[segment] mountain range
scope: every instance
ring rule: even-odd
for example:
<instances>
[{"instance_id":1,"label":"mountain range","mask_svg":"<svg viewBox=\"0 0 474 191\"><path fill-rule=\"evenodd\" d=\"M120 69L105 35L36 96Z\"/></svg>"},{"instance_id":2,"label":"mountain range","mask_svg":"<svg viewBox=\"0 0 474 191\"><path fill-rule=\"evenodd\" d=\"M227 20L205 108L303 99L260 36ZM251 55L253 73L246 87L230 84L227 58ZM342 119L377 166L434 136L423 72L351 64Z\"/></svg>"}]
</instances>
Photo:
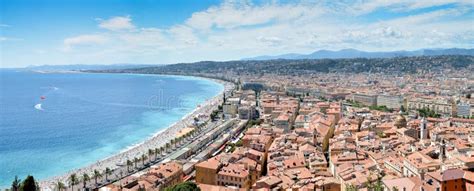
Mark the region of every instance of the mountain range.
<instances>
[{"instance_id":1,"label":"mountain range","mask_svg":"<svg viewBox=\"0 0 474 191\"><path fill-rule=\"evenodd\" d=\"M285 59L327 59L350 58L389 58L396 57L419 56L427 56L450 55L467 55L474 56L474 49L451 48L449 49L424 49L412 51L399 51L377 52L371 52L363 51L355 49L344 49L336 51L328 50L319 50L309 54L298 54L294 53L286 54L271 56L260 56L241 59L244 60L262 60Z\"/></svg>"}]
</instances>

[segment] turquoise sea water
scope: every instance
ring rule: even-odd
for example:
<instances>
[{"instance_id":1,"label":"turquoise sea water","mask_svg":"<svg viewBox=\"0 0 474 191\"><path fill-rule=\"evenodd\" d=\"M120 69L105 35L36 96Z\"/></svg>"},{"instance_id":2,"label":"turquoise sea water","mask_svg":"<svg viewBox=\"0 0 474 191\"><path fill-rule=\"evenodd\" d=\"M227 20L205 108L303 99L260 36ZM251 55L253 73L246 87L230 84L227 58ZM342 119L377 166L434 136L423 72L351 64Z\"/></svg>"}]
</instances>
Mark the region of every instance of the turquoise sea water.
<instances>
[{"instance_id":1,"label":"turquoise sea water","mask_svg":"<svg viewBox=\"0 0 474 191\"><path fill-rule=\"evenodd\" d=\"M41 179L61 174L75 168L84 166L116 153L142 141L177 121L196 108L196 106L218 94L224 87L220 84L199 78L171 76L121 74L51 73L38 73L25 71L7 70L0 70L0 187L8 187L16 174L21 178L29 174Z\"/></svg>"}]
</instances>

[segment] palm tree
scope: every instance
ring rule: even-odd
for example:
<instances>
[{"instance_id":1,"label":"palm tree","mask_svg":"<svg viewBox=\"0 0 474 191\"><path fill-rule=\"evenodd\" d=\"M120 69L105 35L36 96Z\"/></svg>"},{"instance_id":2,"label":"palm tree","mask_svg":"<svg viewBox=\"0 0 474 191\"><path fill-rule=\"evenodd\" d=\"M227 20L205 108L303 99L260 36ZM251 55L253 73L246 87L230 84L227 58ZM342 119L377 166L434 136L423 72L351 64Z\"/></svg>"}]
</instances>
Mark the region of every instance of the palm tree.
<instances>
[{"instance_id":1,"label":"palm tree","mask_svg":"<svg viewBox=\"0 0 474 191\"><path fill-rule=\"evenodd\" d=\"M136 157L134 158L135 168L137 168L137 165L140 160L140 159Z\"/></svg>"},{"instance_id":2,"label":"palm tree","mask_svg":"<svg viewBox=\"0 0 474 191\"><path fill-rule=\"evenodd\" d=\"M97 186L97 179L102 177L101 173L97 170L94 170L93 173L93 177L95 181L95 185Z\"/></svg>"},{"instance_id":3,"label":"palm tree","mask_svg":"<svg viewBox=\"0 0 474 191\"><path fill-rule=\"evenodd\" d=\"M90 179L89 175L86 173L84 173L82 177L83 183L83 188L86 188L86 184Z\"/></svg>"},{"instance_id":4,"label":"palm tree","mask_svg":"<svg viewBox=\"0 0 474 191\"><path fill-rule=\"evenodd\" d=\"M177 136L175 139L174 137L174 141L175 143L174 148L176 148L178 144L179 139Z\"/></svg>"},{"instance_id":5,"label":"palm tree","mask_svg":"<svg viewBox=\"0 0 474 191\"><path fill-rule=\"evenodd\" d=\"M171 145L170 143L166 143L165 147L166 149L166 153L168 153L168 149L172 146Z\"/></svg>"},{"instance_id":6,"label":"palm tree","mask_svg":"<svg viewBox=\"0 0 474 191\"><path fill-rule=\"evenodd\" d=\"M134 163L130 160L127 160L127 171L130 172L130 166L134 165L132 164Z\"/></svg>"},{"instance_id":7,"label":"palm tree","mask_svg":"<svg viewBox=\"0 0 474 191\"><path fill-rule=\"evenodd\" d=\"M181 137L179 137L175 138L176 142L175 141L176 147L175 145L176 148L180 147L181 143Z\"/></svg>"},{"instance_id":8,"label":"palm tree","mask_svg":"<svg viewBox=\"0 0 474 191\"><path fill-rule=\"evenodd\" d=\"M65 190L66 187L65 187L64 183L63 183L59 181L56 183L56 189L57 191L61 191Z\"/></svg>"},{"instance_id":9,"label":"palm tree","mask_svg":"<svg viewBox=\"0 0 474 191\"><path fill-rule=\"evenodd\" d=\"M107 182L109 181L108 178L108 176L112 174L112 170L111 169L107 167L105 170L104 175L105 173L105 178Z\"/></svg>"},{"instance_id":10,"label":"palm tree","mask_svg":"<svg viewBox=\"0 0 474 191\"><path fill-rule=\"evenodd\" d=\"M15 178L13 182L12 183L11 191L19 191L20 189L21 184L21 180L17 178L19 177L17 176L15 176Z\"/></svg>"},{"instance_id":11,"label":"palm tree","mask_svg":"<svg viewBox=\"0 0 474 191\"><path fill-rule=\"evenodd\" d=\"M157 160L157 158L160 153L160 149L158 147L154 149L156 150L154 151L155 155L155 160Z\"/></svg>"},{"instance_id":12,"label":"palm tree","mask_svg":"<svg viewBox=\"0 0 474 191\"><path fill-rule=\"evenodd\" d=\"M189 137L189 131L185 133L182 137L184 141L188 141L187 140Z\"/></svg>"},{"instance_id":13,"label":"palm tree","mask_svg":"<svg viewBox=\"0 0 474 191\"><path fill-rule=\"evenodd\" d=\"M145 162L147 159L148 158L147 155L143 154L142 155L141 157L142 165L145 166Z\"/></svg>"},{"instance_id":14,"label":"palm tree","mask_svg":"<svg viewBox=\"0 0 474 191\"><path fill-rule=\"evenodd\" d=\"M76 174L74 173L70 175L69 179L69 183L71 187L72 190L74 191L73 187L78 183L78 179Z\"/></svg>"},{"instance_id":15,"label":"palm tree","mask_svg":"<svg viewBox=\"0 0 474 191\"><path fill-rule=\"evenodd\" d=\"M154 150L155 149L148 149L148 155L151 162L151 160L153 155L155 155Z\"/></svg>"},{"instance_id":16,"label":"palm tree","mask_svg":"<svg viewBox=\"0 0 474 191\"><path fill-rule=\"evenodd\" d=\"M175 146L174 145L175 139L171 139L170 141L171 145Z\"/></svg>"},{"instance_id":17,"label":"palm tree","mask_svg":"<svg viewBox=\"0 0 474 191\"><path fill-rule=\"evenodd\" d=\"M164 147L160 147L161 154L163 155L165 152L165 148Z\"/></svg>"}]
</instances>

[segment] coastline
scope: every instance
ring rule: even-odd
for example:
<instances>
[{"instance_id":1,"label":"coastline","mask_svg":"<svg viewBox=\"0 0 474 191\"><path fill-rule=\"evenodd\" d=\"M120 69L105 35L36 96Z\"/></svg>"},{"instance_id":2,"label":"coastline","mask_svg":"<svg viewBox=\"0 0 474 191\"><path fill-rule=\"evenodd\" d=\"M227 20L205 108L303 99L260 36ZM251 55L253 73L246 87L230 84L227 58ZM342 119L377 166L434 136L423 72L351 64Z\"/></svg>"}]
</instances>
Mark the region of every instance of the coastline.
<instances>
[{"instance_id":1,"label":"coastline","mask_svg":"<svg viewBox=\"0 0 474 191\"><path fill-rule=\"evenodd\" d=\"M131 145L110 156L92 163L85 166L74 169L62 174L44 179L39 181L39 185L42 190L54 190L55 184L59 181L67 185L69 176L74 173L80 176L84 173L91 173L95 170L102 172L107 168L114 169L118 168L117 164L124 164L128 160L134 160L132 159L148 152L148 149L152 149L163 146L175 137L176 133L186 127L193 122L195 116L199 114L208 114L218 106L222 101L223 94L234 88L234 84L222 80L197 76L171 75L162 75L163 76L186 77L192 77L194 78L212 81L220 84L224 86L222 90L218 94L202 103L201 103L193 110L189 113L185 115L179 120L165 128L159 130L152 135L141 142ZM142 74L145 75L160 75L162 74Z\"/></svg>"}]
</instances>

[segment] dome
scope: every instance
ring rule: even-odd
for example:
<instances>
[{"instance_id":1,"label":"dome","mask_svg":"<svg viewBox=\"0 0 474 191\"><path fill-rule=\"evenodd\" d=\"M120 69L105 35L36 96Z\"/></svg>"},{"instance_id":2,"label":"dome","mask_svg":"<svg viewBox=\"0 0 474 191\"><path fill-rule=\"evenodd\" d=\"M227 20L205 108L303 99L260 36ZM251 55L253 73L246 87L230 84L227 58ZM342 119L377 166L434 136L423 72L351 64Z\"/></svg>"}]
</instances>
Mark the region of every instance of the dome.
<instances>
[{"instance_id":1,"label":"dome","mask_svg":"<svg viewBox=\"0 0 474 191\"><path fill-rule=\"evenodd\" d=\"M398 128L406 127L407 126L407 122L405 117L401 114L399 114L395 120L395 121L394 125Z\"/></svg>"}]
</instances>

